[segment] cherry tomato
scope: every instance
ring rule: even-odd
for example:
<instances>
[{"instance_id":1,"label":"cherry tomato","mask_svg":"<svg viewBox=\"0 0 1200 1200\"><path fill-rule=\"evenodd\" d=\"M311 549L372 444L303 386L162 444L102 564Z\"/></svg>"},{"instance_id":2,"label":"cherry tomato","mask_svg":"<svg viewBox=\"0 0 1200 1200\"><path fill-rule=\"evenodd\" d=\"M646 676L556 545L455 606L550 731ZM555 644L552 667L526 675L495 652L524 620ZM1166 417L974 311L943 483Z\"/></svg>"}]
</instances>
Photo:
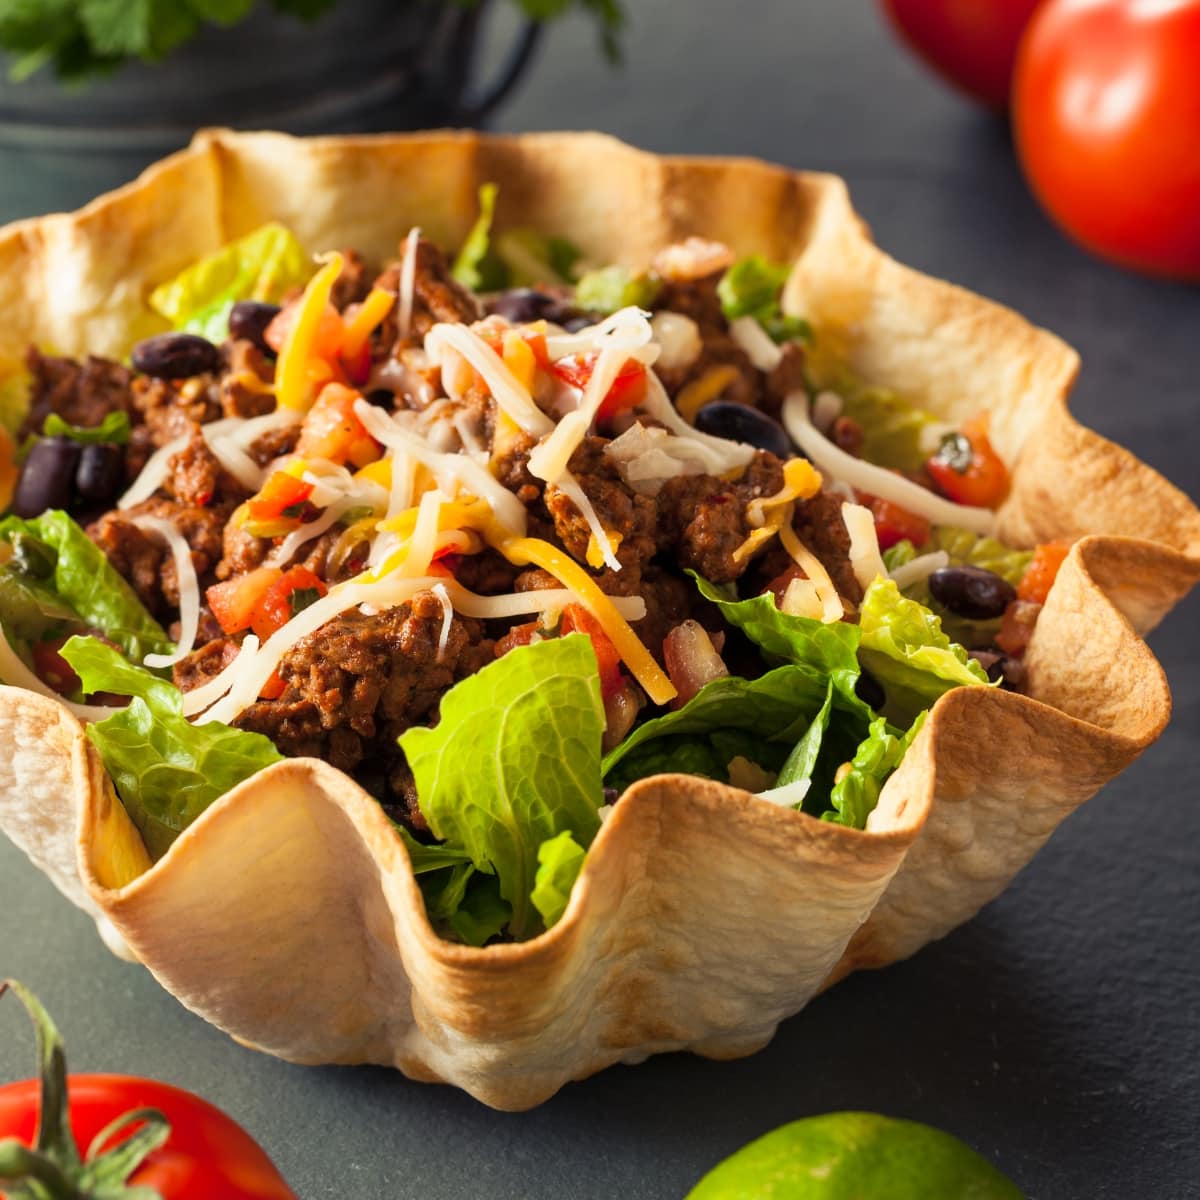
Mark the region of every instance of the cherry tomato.
<instances>
[{"instance_id":1,"label":"cherry tomato","mask_svg":"<svg viewBox=\"0 0 1200 1200\"><path fill-rule=\"evenodd\" d=\"M534 621L514 626L495 642L494 654L498 658L518 647L530 644L541 631L538 622Z\"/></svg>"},{"instance_id":2,"label":"cherry tomato","mask_svg":"<svg viewBox=\"0 0 1200 1200\"><path fill-rule=\"evenodd\" d=\"M185 1091L156 1081L118 1075L65 1075L61 1038L39 1003L24 987L11 981L6 985L26 1006L37 1027L43 1077L0 1086L0 1156L9 1138L7 1164L20 1157L18 1172L5 1174L5 1182L22 1188L21 1194L67 1198L86 1194L118 1200L125 1196L153 1194L172 1200L297 1200L268 1157L241 1127L209 1103ZM131 1119L91 1150L94 1138L125 1115ZM81 1161L79 1147L85 1147L86 1161Z\"/></svg>"},{"instance_id":3,"label":"cherry tomato","mask_svg":"<svg viewBox=\"0 0 1200 1200\"><path fill-rule=\"evenodd\" d=\"M622 681L620 655L601 625L587 608L577 604L571 604L564 609L559 631L564 635L574 632L585 633L591 640L598 662L602 696L605 700L621 687Z\"/></svg>"},{"instance_id":4,"label":"cherry tomato","mask_svg":"<svg viewBox=\"0 0 1200 1200\"><path fill-rule=\"evenodd\" d=\"M1006 108L1021 35L1040 0L883 0L883 7L895 28L914 51L947 80L972 96L997 109Z\"/></svg>"},{"instance_id":5,"label":"cherry tomato","mask_svg":"<svg viewBox=\"0 0 1200 1200\"><path fill-rule=\"evenodd\" d=\"M1017 587L1017 595L1020 600L1040 604L1044 604L1062 563L1069 552L1071 546L1070 542L1056 541L1039 545L1035 549L1034 554Z\"/></svg>"},{"instance_id":6,"label":"cherry tomato","mask_svg":"<svg viewBox=\"0 0 1200 1200\"><path fill-rule=\"evenodd\" d=\"M1020 51L1013 93L1014 127L1018 152L1029 183L1053 219L1074 239L1103 257L1146 272L1188 280L1200 280L1200 0L1159 3L1146 0L1048 0L1032 21Z\"/></svg>"},{"instance_id":7,"label":"cherry tomato","mask_svg":"<svg viewBox=\"0 0 1200 1200\"><path fill-rule=\"evenodd\" d=\"M926 469L940 491L953 502L969 506L995 508L1007 494L1009 483L1008 469L993 448L987 435L988 421L985 413L964 424L960 435L947 439L941 451L926 462Z\"/></svg>"},{"instance_id":8,"label":"cherry tomato","mask_svg":"<svg viewBox=\"0 0 1200 1200\"><path fill-rule=\"evenodd\" d=\"M61 637L52 640L33 643L30 648L30 652L34 670L38 677L61 695L71 695L82 685L78 675L62 656L60 650L69 638Z\"/></svg>"},{"instance_id":9,"label":"cherry tomato","mask_svg":"<svg viewBox=\"0 0 1200 1200\"><path fill-rule=\"evenodd\" d=\"M284 572L267 586L256 603L250 618L250 627L263 642L306 606L327 593L327 588L323 581L310 570L302 566L296 566Z\"/></svg>"},{"instance_id":10,"label":"cherry tomato","mask_svg":"<svg viewBox=\"0 0 1200 1200\"><path fill-rule=\"evenodd\" d=\"M890 501L867 495L860 495L859 500L870 509L874 517L877 540L881 550L885 550L907 539L917 548L928 542L931 532L931 525L928 519L913 513Z\"/></svg>"},{"instance_id":11,"label":"cherry tomato","mask_svg":"<svg viewBox=\"0 0 1200 1200\"><path fill-rule=\"evenodd\" d=\"M286 689L286 683L277 671L274 671L260 690L259 697L265 700L274 700L279 698Z\"/></svg>"},{"instance_id":12,"label":"cherry tomato","mask_svg":"<svg viewBox=\"0 0 1200 1200\"><path fill-rule=\"evenodd\" d=\"M597 410L597 420L606 420L625 410L636 406L644 398L647 384L645 366L635 359L629 359L621 367L612 385ZM571 386L584 389L590 379L598 357L597 350L584 355L576 355L558 360L551 365L552 372Z\"/></svg>"},{"instance_id":13,"label":"cherry tomato","mask_svg":"<svg viewBox=\"0 0 1200 1200\"><path fill-rule=\"evenodd\" d=\"M248 520L256 522L270 521L280 517L300 518L300 506L307 501L314 491L314 485L284 471L274 471L258 494L247 502L246 513Z\"/></svg>"},{"instance_id":14,"label":"cherry tomato","mask_svg":"<svg viewBox=\"0 0 1200 1200\"><path fill-rule=\"evenodd\" d=\"M210 587L206 591L206 602L225 634L233 634L249 628L255 609L266 590L283 575L279 568L264 566Z\"/></svg>"},{"instance_id":15,"label":"cherry tomato","mask_svg":"<svg viewBox=\"0 0 1200 1200\"><path fill-rule=\"evenodd\" d=\"M995 639L997 646L1008 654L1016 656L1023 655L1032 636L1037 620L1042 608L1041 604L1018 599L1009 604L1003 616L1000 630Z\"/></svg>"}]
</instances>

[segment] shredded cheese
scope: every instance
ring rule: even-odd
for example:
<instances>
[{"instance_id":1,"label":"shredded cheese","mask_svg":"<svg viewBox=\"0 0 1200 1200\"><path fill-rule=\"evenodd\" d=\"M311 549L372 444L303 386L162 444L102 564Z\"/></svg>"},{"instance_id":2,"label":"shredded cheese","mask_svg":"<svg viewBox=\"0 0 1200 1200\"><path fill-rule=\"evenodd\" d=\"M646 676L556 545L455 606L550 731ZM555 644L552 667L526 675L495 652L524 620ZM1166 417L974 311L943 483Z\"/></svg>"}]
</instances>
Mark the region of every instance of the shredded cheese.
<instances>
[{"instance_id":1,"label":"shredded cheese","mask_svg":"<svg viewBox=\"0 0 1200 1200\"><path fill-rule=\"evenodd\" d=\"M300 548L308 542L318 537L332 527L348 509L354 506L354 501L349 498L342 498L331 503L317 519L301 526L287 535L267 558L266 565L273 567L283 567L290 563Z\"/></svg>"},{"instance_id":2,"label":"shredded cheese","mask_svg":"<svg viewBox=\"0 0 1200 1200\"><path fill-rule=\"evenodd\" d=\"M32 691L56 701L80 720L95 721L101 720L123 710L113 707L77 704L67 700L56 692L27 666L8 642L2 628L0 628L0 680L9 685Z\"/></svg>"},{"instance_id":3,"label":"shredded cheese","mask_svg":"<svg viewBox=\"0 0 1200 1200\"><path fill-rule=\"evenodd\" d=\"M698 455L703 455L707 473L722 476L731 471L743 469L754 456L755 450L753 446L705 434L696 430L681 417L656 374L649 372L647 376L647 389L641 408L651 418L667 428L672 433L691 442Z\"/></svg>"},{"instance_id":4,"label":"shredded cheese","mask_svg":"<svg viewBox=\"0 0 1200 1200\"><path fill-rule=\"evenodd\" d=\"M373 287L355 315L346 327L343 337L342 356L348 360L353 360L362 350L371 335L384 319L396 301L396 295L382 288Z\"/></svg>"},{"instance_id":5,"label":"shredded cheese","mask_svg":"<svg viewBox=\"0 0 1200 1200\"><path fill-rule=\"evenodd\" d=\"M186 716L193 716L201 712L215 702L229 690L237 674L257 651L260 644L258 637L251 633L245 636L236 656L222 671L202 685L183 694L182 712Z\"/></svg>"},{"instance_id":6,"label":"shredded cheese","mask_svg":"<svg viewBox=\"0 0 1200 1200\"><path fill-rule=\"evenodd\" d=\"M734 550L731 556L735 563L742 563L776 535L785 522L791 522L795 501L809 499L820 490L821 477L804 458L793 458L784 465L784 482L779 491L770 496L754 498L746 505L746 519L752 530L743 543Z\"/></svg>"},{"instance_id":7,"label":"shredded cheese","mask_svg":"<svg viewBox=\"0 0 1200 1200\"><path fill-rule=\"evenodd\" d=\"M746 354L755 368L766 373L773 371L779 364L783 357L783 349L773 341L756 318L752 316L742 316L731 321L729 327L730 335Z\"/></svg>"},{"instance_id":8,"label":"shredded cheese","mask_svg":"<svg viewBox=\"0 0 1200 1200\"><path fill-rule=\"evenodd\" d=\"M823 472L869 494L888 500L937 524L960 526L980 534L992 534L995 528L995 514L989 509L955 504L938 496L898 474L856 458L842 450L826 438L809 419L807 396L801 392L794 392L784 402L782 416L784 426L793 440Z\"/></svg>"},{"instance_id":9,"label":"shredded cheese","mask_svg":"<svg viewBox=\"0 0 1200 1200\"><path fill-rule=\"evenodd\" d=\"M453 620L453 609L448 591L445 583L438 582L430 590L439 602L442 608L443 616L436 659L439 663L443 661Z\"/></svg>"},{"instance_id":10,"label":"shredded cheese","mask_svg":"<svg viewBox=\"0 0 1200 1200\"><path fill-rule=\"evenodd\" d=\"M499 543L496 548L515 565L534 564L559 579L591 613L601 625L633 675L656 704L666 704L677 695L676 689L609 598L583 569L563 551L540 539L532 538L511 538Z\"/></svg>"},{"instance_id":11,"label":"shredded cheese","mask_svg":"<svg viewBox=\"0 0 1200 1200\"><path fill-rule=\"evenodd\" d=\"M400 338L407 338L411 331L412 316L414 304L416 260L421 231L419 227L414 226L405 239L400 279L398 318L398 330Z\"/></svg>"},{"instance_id":12,"label":"shredded cheese","mask_svg":"<svg viewBox=\"0 0 1200 1200\"><path fill-rule=\"evenodd\" d=\"M850 539L848 557L857 581L865 591L877 577L887 578L887 572L880 553L874 519L871 510L857 503L843 502L841 508L842 518Z\"/></svg>"},{"instance_id":13,"label":"shredded cheese","mask_svg":"<svg viewBox=\"0 0 1200 1200\"><path fill-rule=\"evenodd\" d=\"M845 607L825 567L815 555L802 543L789 523L785 523L780 530L780 540L786 550L812 583L822 606L821 620L825 623L832 623L841 619L845 613Z\"/></svg>"},{"instance_id":14,"label":"shredded cheese","mask_svg":"<svg viewBox=\"0 0 1200 1200\"><path fill-rule=\"evenodd\" d=\"M950 562L949 554L942 549L913 559L891 571L891 578L899 589L903 590L928 577L936 571L949 566Z\"/></svg>"},{"instance_id":15,"label":"shredded cheese","mask_svg":"<svg viewBox=\"0 0 1200 1200\"><path fill-rule=\"evenodd\" d=\"M343 255L334 252L306 286L296 317L281 349L276 363L275 388L279 407L303 411L309 407L312 399L310 367L316 336L334 285L343 270Z\"/></svg>"},{"instance_id":16,"label":"shredded cheese","mask_svg":"<svg viewBox=\"0 0 1200 1200\"><path fill-rule=\"evenodd\" d=\"M180 635L175 650L170 654L147 654L143 664L152 668L169 667L180 661L192 652L198 631L200 603L199 583L189 545L173 524L163 518L147 515L133 518L132 523L141 529L155 534L165 542L175 561L179 595Z\"/></svg>"}]
</instances>

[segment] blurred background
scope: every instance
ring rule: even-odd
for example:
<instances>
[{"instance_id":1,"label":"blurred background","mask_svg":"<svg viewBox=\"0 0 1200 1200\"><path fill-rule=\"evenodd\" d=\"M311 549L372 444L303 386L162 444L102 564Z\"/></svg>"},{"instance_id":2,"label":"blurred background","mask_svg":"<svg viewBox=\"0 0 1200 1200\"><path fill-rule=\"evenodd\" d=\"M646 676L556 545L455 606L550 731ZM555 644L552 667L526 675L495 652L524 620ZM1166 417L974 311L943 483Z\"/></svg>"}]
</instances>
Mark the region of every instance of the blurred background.
<instances>
[{"instance_id":1,"label":"blurred background","mask_svg":"<svg viewBox=\"0 0 1200 1200\"><path fill-rule=\"evenodd\" d=\"M383 1070L301 1069L251 1054L184 1011L141 970L110 958L91 928L7 842L0 842L1 970L35 986L67 1032L75 1067L147 1073L201 1092L247 1125L304 1197L678 1197L722 1155L787 1119L836 1108L867 1108L932 1122L966 1138L1035 1197L1187 1197L1200 1176L1200 1024L1197 1020L1200 816L1190 801L1200 774L1200 646L1193 598L1151 638L1175 689L1175 722L1141 761L1071 819L1011 889L973 922L903 965L846 981L786 1024L766 1052L728 1065L677 1055L610 1070L523 1116L496 1115L451 1089L415 1085ZM57 55L68 71L87 65L78 38L29 30L16 62L28 81L0 86L0 219L74 206L122 180L206 122L302 129L403 127L486 119L496 130L601 129L652 151L748 155L843 175L879 243L900 260L1011 305L1077 346L1085 364L1073 405L1076 415L1196 494L1199 295L1194 287L1112 267L1064 236L1034 197L1014 151L1009 121L944 83L902 42L877 3L816 0L625 0L618 67L604 55L606 3L572 6L533 39L513 4L461 12L444 4L344 3L310 30L262 11L232 30L209 30L172 57L64 91L51 70ZM1102 30L1055 117L1051 79L1032 79L1023 130L1029 168L1047 197L1091 240L1116 237L1110 253L1169 256L1156 269L1200 276L1200 102L1187 82L1200 59L1196 3L1146 5L1191 19L1159 37L1157 77L1142 43L1115 25ZM0 1079L28 1074L31 1053L20 1012L0 1006ZM1153 145L1120 141L1143 99L1160 134ZM1088 181L1118 178L1161 201L1128 214L1129 195ZM1101 114L1099 135L1055 143L1079 113ZM14 13L40 7L0 4L0 40L10 45ZM1104 101L1095 71L1125 82L1117 101ZM1096 212L1126 214L1117 231L1088 224ZM113 44L150 34L118 23ZM1131 61L1113 63L1113 45L1139 48ZM1154 190L1164 160L1180 177ZM487 95L522 77L497 107ZM152 5L107 5L108 10L151 12Z\"/></svg>"}]
</instances>

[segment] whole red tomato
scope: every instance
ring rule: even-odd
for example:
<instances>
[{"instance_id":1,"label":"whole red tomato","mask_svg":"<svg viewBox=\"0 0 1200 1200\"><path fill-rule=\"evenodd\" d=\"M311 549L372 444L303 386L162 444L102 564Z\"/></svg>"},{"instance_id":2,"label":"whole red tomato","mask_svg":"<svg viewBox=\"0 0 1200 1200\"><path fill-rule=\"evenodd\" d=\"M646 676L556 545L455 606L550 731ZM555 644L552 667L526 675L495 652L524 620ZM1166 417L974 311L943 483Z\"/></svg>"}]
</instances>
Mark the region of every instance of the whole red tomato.
<instances>
[{"instance_id":1,"label":"whole red tomato","mask_svg":"<svg viewBox=\"0 0 1200 1200\"><path fill-rule=\"evenodd\" d=\"M1200 280L1200 0L1048 0L1032 21L1020 51L1013 95L1014 125L1019 156L1030 184L1047 211L1071 236L1096 253L1127 266L1170 277Z\"/></svg>"},{"instance_id":2,"label":"whole red tomato","mask_svg":"<svg viewBox=\"0 0 1200 1200\"><path fill-rule=\"evenodd\" d=\"M66 1075L60 1035L38 1002L21 984L5 983L25 1004L37 1028L42 1078L0 1086L0 1197L43 1197L47 1200L74 1200L94 1196L114 1200L157 1194L168 1200L298 1200L269 1159L243 1129L208 1102L172 1086L149 1080L113 1075Z\"/></svg>"},{"instance_id":3,"label":"whole red tomato","mask_svg":"<svg viewBox=\"0 0 1200 1200\"><path fill-rule=\"evenodd\" d=\"M882 0L885 12L906 42L939 73L970 95L997 109L1005 109L1008 101L1013 70L1021 34L1040 0Z\"/></svg>"}]
</instances>

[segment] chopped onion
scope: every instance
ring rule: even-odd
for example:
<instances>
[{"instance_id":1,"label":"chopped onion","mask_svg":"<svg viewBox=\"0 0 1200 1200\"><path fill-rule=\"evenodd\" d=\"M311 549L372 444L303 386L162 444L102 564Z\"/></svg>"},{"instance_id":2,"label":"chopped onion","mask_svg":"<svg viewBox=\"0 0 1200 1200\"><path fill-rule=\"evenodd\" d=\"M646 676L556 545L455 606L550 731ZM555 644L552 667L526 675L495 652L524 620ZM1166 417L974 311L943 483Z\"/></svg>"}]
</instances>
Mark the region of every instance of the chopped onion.
<instances>
[{"instance_id":1,"label":"chopped onion","mask_svg":"<svg viewBox=\"0 0 1200 1200\"><path fill-rule=\"evenodd\" d=\"M690 366L700 357L703 347L697 323L690 317L673 311L661 311L654 314L650 321L654 340L661 350L655 366L664 369L673 370L684 369Z\"/></svg>"},{"instance_id":2,"label":"chopped onion","mask_svg":"<svg viewBox=\"0 0 1200 1200\"><path fill-rule=\"evenodd\" d=\"M165 542L175 561L179 593L180 635L175 651L170 654L147 654L143 660L145 665L152 668L170 667L192 653L198 630L200 602L199 582L188 543L174 526L167 520L149 515L141 515L132 519L133 524L147 532L155 533Z\"/></svg>"},{"instance_id":3,"label":"chopped onion","mask_svg":"<svg viewBox=\"0 0 1200 1200\"><path fill-rule=\"evenodd\" d=\"M704 457L707 474L720 475L745 467L756 453L754 447L747 444L705 434L693 428L679 415L661 382L653 372L648 372L646 395L641 405L642 411L665 427L673 434L690 442Z\"/></svg>"},{"instance_id":4,"label":"chopped onion","mask_svg":"<svg viewBox=\"0 0 1200 1200\"><path fill-rule=\"evenodd\" d=\"M782 416L784 425L791 438L823 472L848 483L855 488L899 505L908 511L925 517L935 524L954 525L982 534L992 534L995 527L995 514L989 509L955 504L938 496L898 474L856 458L836 446L819 431L809 418L807 396L802 392L793 392L784 402Z\"/></svg>"},{"instance_id":5,"label":"chopped onion","mask_svg":"<svg viewBox=\"0 0 1200 1200\"><path fill-rule=\"evenodd\" d=\"M934 572L948 566L950 562L948 553L944 549L915 558L893 570L890 577L901 591L926 578Z\"/></svg>"},{"instance_id":6,"label":"chopped onion","mask_svg":"<svg viewBox=\"0 0 1200 1200\"><path fill-rule=\"evenodd\" d=\"M604 447L604 454L614 461L621 476L631 489L640 494L656 496L666 481L677 476L704 474L706 470L706 451L691 440L675 436L658 427L647 428L638 421Z\"/></svg>"},{"instance_id":7,"label":"chopped onion","mask_svg":"<svg viewBox=\"0 0 1200 1200\"><path fill-rule=\"evenodd\" d=\"M871 510L857 503L843 502L841 509L842 518L850 539L848 558L856 578L864 592L877 577L887 577L887 572L880 553L874 519Z\"/></svg>"},{"instance_id":8,"label":"chopped onion","mask_svg":"<svg viewBox=\"0 0 1200 1200\"><path fill-rule=\"evenodd\" d=\"M823 432L827 432L842 413L844 406L844 402L841 396L832 391L825 390L818 393L813 402L812 409L812 420L814 425Z\"/></svg>"},{"instance_id":9,"label":"chopped onion","mask_svg":"<svg viewBox=\"0 0 1200 1200\"><path fill-rule=\"evenodd\" d=\"M754 367L760 371L769 373L778 366L783 356L783 350L771 339L757 319L751 316L742 316L731 321L729 328L731 336L746 354Z\"/></svg>"}]
</instances>

